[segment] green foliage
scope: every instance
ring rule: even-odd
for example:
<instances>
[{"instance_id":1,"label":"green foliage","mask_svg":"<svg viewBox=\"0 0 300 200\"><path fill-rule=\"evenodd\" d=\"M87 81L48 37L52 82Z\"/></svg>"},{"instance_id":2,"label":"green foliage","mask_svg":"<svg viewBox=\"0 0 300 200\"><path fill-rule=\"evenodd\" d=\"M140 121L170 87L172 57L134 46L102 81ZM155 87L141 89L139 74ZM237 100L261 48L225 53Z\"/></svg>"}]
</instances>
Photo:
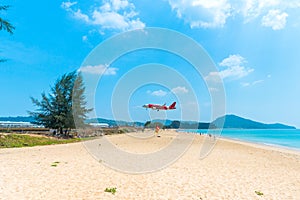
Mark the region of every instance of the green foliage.
<instances>
[{"instance_id":1,"label":"green foliage","mask_svg":"<svg viewBox=\"0 0 300 200\"><path fill-rule=\"evenodd\" d=\"M173 120L170 126L170 128L174 129L178 129L180 126L180 121L175 120L174 122Z\"/></svg>"},{"instance_id":2,"label":"green foliage","mask_svg":"<svg viewBox=\"0 0 300 200\"><path fill-rule=\"evenodd\" d=\"M116 189L118 188L115 187L113 188L107 188L103 191L111 193L114 195L116 193Z\"/></svg>"},{"instance_id":3,"label":"green foliage","mask_svg":"<svg viewBox=\"0 0 300 200\"><path fill-rule=\"evenodd\" d=\"M83 81L81 74L78 74L74 83L72 90L72 102L73 120L69 123L74 123L75 121L76 127L83 127L85 126L84 122L86 118L86 115L87 113L92 111L94 109L87 109L86 106L87 102L85 101L85 97L84 95L85 89Z\"/></svg>"},{"instance_id":4,"label":"green foliage","mask_svg":"<svg viewBox=\"0 0 300 200\"><path fill-rule=\"evenodd\" d=\"M58 161L56 161L52 163L51 166L53 167L57 167L57 165L61 162Z\"/></svg>"},{"instance_id":5,"label":"green foliage","mask_svg":"<svg viewBox=\"0 0 300 200\"><path fill-rule=\"evenodd\" d=\"M156 126L159 126L161 129L164 125L163 124L159 122L155 122L147 121L144 126L144 128L156 128Z\"/></svg>"},{"instance_id":6,"label":"green foliage","mask_svg":"<svg viewBox=\"0 0 300 200\"><path fill-rule=\"evenodd\" d=\"M255 191L256 194L260 196L264 195L263 194L263 193L259 191Z\"/></svg>"},{"instance_id":7,"label":"green foliage","mask_svg":"<svg viewBox=\"0 0 300 200\"><path fill-rule=\"evenodd\" d=\"M0 10L9 10L7 9L11 6L7 5L2 5L4 6L0 6Z\"/></svg>"},{"instance_id":8,"label":"green foliage","mask_svg":"<svg viewBox=\"0 0 300 200\"><path fill-rule=\"evenodd\" d=\"M13 34L13 31L15 28L10 22L0 17L0 31L2 30L6 30L8 33ZM2 5L4 6L0 6L0 11L2 10L7 11L10 6L6 5Z\"/></svg>"},{"instance_id":9,"label":"green foliage","mask_svg":"<svg viewBox=\"0 0 300 200\"><path fill-rule=\"evenodd\" d=\"M76 142L82 141L81 140L77 138L71 139L62 139L43 137L37 137L28 135L20 134L9 134L7 135L0 135L0 148L24 147L43 145L60 144Z\"/></svg>"},{"instance_id":10,"label":"green foliage","mask_svg":"<svg viewBox=\"0 0 300 200\"><path fill-rule=\"evenodd\" d=\"M13 30L15 30L15 28L9 21L4 19L1 16L0 18L0 31L3 30L7 31L8 33L13 34ZM3 11L7 11L10 6L6 5L0 5L0 11L3 10ZM8 60L0 58L0 63L5 62Z\"/></svg>"},{"instance_id":11,"label":"green foliage","mask_svg":"<svg viewBox=\"0 0 300 200\"><path fill-rule=\"evenodd\" d=\"M42 93L42 98L40 101L36 99L31 97L32 102L39 108L34 112L30 112L30 115L35 119L35 123L50 128L58 129L62 135L63 129L67 130L75 127L75 123L77 128L84 126L84 122L87 113L93 109L86 109L86 103L84 93L85 89L82 78L81 74L77 74L76 72L70 72L72 73L65 74L60 78L56 82L52 88L50 94L46 95L45 93Z\"/></svg>"},{"instance_id":12,"label":"green foliage","mask_svg":"<svg viewBox=\"0 0 300 200\"><path fill-rule=\"evenodd\" d=\"M149 126L151 123L151 121L147 121L144 125L145 128Z\"/></svg>"}]
</instances>

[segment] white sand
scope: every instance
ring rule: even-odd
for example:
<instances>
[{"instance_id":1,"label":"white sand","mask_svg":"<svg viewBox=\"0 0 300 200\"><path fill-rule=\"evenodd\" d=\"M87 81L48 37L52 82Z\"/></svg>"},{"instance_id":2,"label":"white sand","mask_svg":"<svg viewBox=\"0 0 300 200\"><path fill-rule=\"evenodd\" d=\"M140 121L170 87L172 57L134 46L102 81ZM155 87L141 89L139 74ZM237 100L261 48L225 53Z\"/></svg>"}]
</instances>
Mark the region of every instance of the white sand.
<instances>
[{"instance_id":1,"label":"white sand","mask_svg":"<svg viewBox=\"0 0 300 200\"><path fill-rule=\"evenodd\" d=\"M170 166L157 172L137 175L118 172L102 165L89 154L82 143L47 146L22 148L0 149L0 199L199 199L214 199L218 200L239 199L300 199L300 153L283 150L283 151L273 148L267 148L257 145L248 145L244 143L226 140L218 140L217 144L209 156L202 160L199 159L199 153L204 136L197 136L188 151L176 162ZM152 152L162 148L171 142L177 133L169 131L161 132L161 136L143 140L133 139L125 135L108 136L111 141L121 148L127 151L146 153ZM108 187L116 187L118 192L114 195L103 191ZM255 191L262 191L264 196L258 196ZM56 167L51 166L55 161L59 162Z\"/></svg>"}]
</instances>

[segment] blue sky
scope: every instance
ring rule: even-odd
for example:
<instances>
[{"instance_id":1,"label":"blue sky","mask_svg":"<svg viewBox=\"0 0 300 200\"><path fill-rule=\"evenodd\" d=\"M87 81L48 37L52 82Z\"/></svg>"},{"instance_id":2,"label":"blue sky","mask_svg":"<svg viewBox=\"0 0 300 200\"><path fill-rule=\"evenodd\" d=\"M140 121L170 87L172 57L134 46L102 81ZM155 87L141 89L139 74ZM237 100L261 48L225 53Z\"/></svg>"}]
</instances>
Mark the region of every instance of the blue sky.
<instances>
[{"instance_id":1,"label":"blue sky","mask_svg":"<svg viewBox=\"0 0 300 200\"><path fill-rule=\"evenodd\" d=\"M214 81L214 74L205 77L197 75L189 63L167 52L156 50L141 50L124 55L108 65L101 63L97 65L83 65L90 52L105 40L126 31L151 27L167 28L184 34L199 43L215 63L223 82L226 96L226 112L268 123L279 122L300 127L299 115L300 111L300 69L299 65L300 55L299 37L300 31L300 2L296 0L287 1L281 0L267 0L263 1L253 0L190 0L182 1L178 0L140 1L135 0L53 1L48 0L40 2L31 0L26 1L6 0L0 3L11 5L9 11L0 13L1 17L9 20L16 28L13 35L0 31L0 57L9 59L4 63L0 63L1 105L0 116L10 116L27 115L27 111L35 109L30 100L30 96L39 98L42 91L48 92L51 85L63 74L81 68L92 80L95 75L102 78L93 94L95 112L90 115L107 118L124 118L123 114L116 114L111 105L120 105L123 101L130 119L143 121L150 118L163 117L192 120L210 121L212 117L211 88L207 87L206 81ZM123 99L121 94L115 94L121 81L132 74L136 80L152 77L154 79L163 76L170 85L164 85L155 83L140 85L134 90L129 98ZM174 101L179 101L177 111L159 112L144 111L140 106L147 103L170 104ZM178 73L182 79L160 73L160 67L155 64L160 64L171 73ZM126 88L130 81L121 85ZM183 111L187 112L182 116Z\"/></svg>"}]
</instances>

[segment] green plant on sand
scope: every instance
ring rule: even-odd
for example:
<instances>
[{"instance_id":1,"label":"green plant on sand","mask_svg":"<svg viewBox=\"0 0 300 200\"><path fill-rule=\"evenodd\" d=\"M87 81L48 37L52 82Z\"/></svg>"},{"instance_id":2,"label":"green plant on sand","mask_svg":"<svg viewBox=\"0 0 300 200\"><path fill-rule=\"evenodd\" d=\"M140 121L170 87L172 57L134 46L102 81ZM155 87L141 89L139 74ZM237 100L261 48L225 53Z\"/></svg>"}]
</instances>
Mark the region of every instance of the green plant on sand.
<instances>
[{"instance_id":1,"label":"green plant on sand","mask_svg":"<svg viewBox=\"0 0 300 200\"><path fill-rule=\"evenodd\" d=\"M51 166L53 167L57 167L57 164L61 162L58 161L56 161L52 163Z\"/></svg>"},{"instance_id":2,"label":"green plant on sand","mask_svg":"<svg viewBox=\"0 0 300 200\"><path fill-rule=\"evenodd\" d=\"M255 191L256 194L260 196L264 195L263 194L263 193L259 191Z\"/></svg>"},{"instance_id":3,"label":"green plant on sand","mask_svg":"<svg viewBox=\"0 0 300 200\"><path fill-rule=\"evenodd\" d=\"M103 191L111 193L114 195L116 193L116 189L118 188L115 187L113 188L107 188Z\"/></svg>"}]
</instances>

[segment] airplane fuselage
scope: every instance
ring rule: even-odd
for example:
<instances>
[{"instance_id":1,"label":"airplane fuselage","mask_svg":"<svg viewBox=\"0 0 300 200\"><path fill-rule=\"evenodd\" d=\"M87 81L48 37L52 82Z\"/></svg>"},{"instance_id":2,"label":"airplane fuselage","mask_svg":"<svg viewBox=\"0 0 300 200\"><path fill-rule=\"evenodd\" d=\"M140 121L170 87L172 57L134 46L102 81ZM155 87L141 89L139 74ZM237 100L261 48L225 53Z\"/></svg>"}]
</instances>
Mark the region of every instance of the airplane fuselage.
<instances>
[{"instance_id":1,"label":"airplane fuselage","mask_svg":"<svg viewBox=\"0 0 300 200\"><path fill-rule=\"evenodd\" d=\"M169 110L176 109L175 106L176 102L173 102L173 104L169 106L167 106L164 104L165 105L151 104L146 104L142 106L147 109L149 109L147 108L159 111L160 110Z\"/></svg>"}]
</instances>

